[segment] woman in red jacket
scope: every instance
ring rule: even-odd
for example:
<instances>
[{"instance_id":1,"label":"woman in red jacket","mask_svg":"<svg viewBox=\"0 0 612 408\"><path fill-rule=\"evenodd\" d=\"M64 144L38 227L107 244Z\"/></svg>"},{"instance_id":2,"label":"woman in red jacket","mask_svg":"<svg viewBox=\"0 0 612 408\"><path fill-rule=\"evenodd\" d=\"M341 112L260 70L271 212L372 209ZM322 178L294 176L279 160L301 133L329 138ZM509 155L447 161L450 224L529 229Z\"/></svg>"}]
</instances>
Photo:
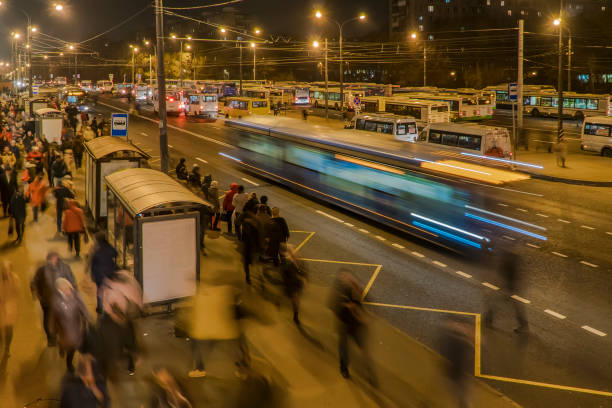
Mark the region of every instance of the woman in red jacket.
<instances>
[{"instance_id":1,"label":"woman in red jacket","mask_svg":"<svg viewBox=\"0 0 612 408\"><path fill-rule=\"evenodd\" d=\"M228 227L228 234L232 234L232 224L231 220L232 214L234 210L234 206L232 205L232 201L234 196L238 191L238 183L231 183L230 188L225 194L223 201L223 209L224 213L223 220L227 221Z\"/></svg>"},{"instance_id":2,"label":"woman in red jacket","mask_svg":"<svg viewBox=\"0 0 612 408\"><path fill-rule=\"evenodd\" d=\"M70 252L74 247L76 254L76 258L80 257L80 233L86 233L85 228L85 220L83 211L78 206L76 200L70 199L66 199L66 208L63 213L63 219L62 228L63 232L67 234Z\"/></svg>"}]
</instances>

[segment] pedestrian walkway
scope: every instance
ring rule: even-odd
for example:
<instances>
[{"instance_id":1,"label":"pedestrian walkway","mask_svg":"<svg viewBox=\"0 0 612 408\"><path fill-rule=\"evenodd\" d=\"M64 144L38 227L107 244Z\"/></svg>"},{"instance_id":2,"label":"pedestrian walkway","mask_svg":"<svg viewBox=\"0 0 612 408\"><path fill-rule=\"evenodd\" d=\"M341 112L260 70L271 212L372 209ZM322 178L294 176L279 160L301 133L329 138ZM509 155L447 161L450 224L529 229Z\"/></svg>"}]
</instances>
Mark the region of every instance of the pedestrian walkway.
<instances>
[{"instance_id":1,"label":"pedestrian walkway","mask_svg":"<svg viewBox=\"0 0 612 408\"><path fill-rule=\"evenodd\" d=\"M244 328L251 352L251 368L245 378L236 377L233 362L236 347L229 342L221 342L205 357L208 374L205 378L188 378L187 373L191 368L189 339L174 336L175 314L151 314L137 321L137 327L142 353L136 364L136 374L129 377L127 369L119 374L117 383L109 385L114 407L139 407L148 402L151 385L150 375L153 367L164 365L174 371L196 406L217 407L307 407L320 406L351 407L450 407L454 405L445 374L445 361L435 353L392 327L382 319L369 314L370 346L380 384L378 389L372 387L363 378L357 350L350 381L343 378L339 372L335 318L328 306L329 288L310 283L304 292L301 310L302 329L298 329L293 323L289 304L273 284L268 283L269 290L261 294L261 266L253 267L253 286L244 288L241 263L234 238L210 230L207 234L207 256L201 257L201 280L203 285L222 284L232 285L243 293L244 306L248 313ZM10 260L21 281L20 315L8 364L0 379L0 398L7 407L23 406L39 399L48 401L33 406L57 406L61 380L64 373L64 364L56 348L47 348L40 309L29 293L29 280L48 252L54 250L68 259L90 313L95 317L95 285L90 280L86 260L71 259L65 237L56 235L54 206L50 203L49 209L39 217L39 223L33 223L29 213L23 245L16 247L6 237L8 220L0 220L2 244L0 258ZM514 403L477 380L474 389L474 407L517 407ZM82 170L75 178L75 189L80 202L84 199ZM89 252L91 243L84 246L83 253Z\"/></svg>"}]
</instances>

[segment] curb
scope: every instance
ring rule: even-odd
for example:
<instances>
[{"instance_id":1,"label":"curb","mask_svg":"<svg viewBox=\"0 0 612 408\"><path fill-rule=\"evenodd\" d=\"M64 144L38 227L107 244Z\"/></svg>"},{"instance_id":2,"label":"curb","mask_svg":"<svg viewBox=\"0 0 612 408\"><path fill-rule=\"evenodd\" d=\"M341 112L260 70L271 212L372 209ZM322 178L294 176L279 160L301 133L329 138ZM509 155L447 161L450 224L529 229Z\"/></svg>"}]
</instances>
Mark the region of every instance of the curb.
<instances>
[{"instance_id":1,"label":"curb","mask_svg":"<svg viewBox=\"0 0 612 408\"><path fill-rule=\"evenodd\" d=\"M519 172L530 175L532 178L537 179L568 184L577 185L597 187L612 187L612 181L597 181L587 180L571 179L553 176L523 171Z\"/></svg>"}]
</instances>

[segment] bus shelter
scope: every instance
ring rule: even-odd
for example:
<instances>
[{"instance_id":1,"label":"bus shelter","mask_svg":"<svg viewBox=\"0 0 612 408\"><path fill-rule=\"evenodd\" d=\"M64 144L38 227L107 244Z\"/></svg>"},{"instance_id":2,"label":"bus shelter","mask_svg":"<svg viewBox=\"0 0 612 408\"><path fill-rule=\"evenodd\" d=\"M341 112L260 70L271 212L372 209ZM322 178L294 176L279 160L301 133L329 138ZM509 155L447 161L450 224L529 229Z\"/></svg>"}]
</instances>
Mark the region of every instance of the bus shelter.
<instances>
[{"instance_id":1,"label":"bus shelter","mask_svg":"<svg viewBox=\"0 0 612 408\"><path fill-rule=\"evenodd\" d=\"M107 201L106 186L104 182L104 177L120 169L141 167L143 160L147 160L151 157L146 153L131 143L119 138L108 136L91 139L84 144L86 153L85 160L85 171L86 175L85 182L86 203L96 223L107 217Z\"/></svg>"},{"instance_id":2,"label":"bus shelter","mask_svg":"<svg viewBox=\"0 0 612 408\"><path fill-rule=\"evenodd\" d=\"M200 208L205 206L212 210L211 205L167 175L156 170L141 168L131 168L118 171L106 176L108 216L107 223L107 233L109 241L118 251L117 264L125 268L133 270L136 278L142 286L144 302L150 305L169 303L195 294L199 273L200 254L199 249L200 225Z\"/></svg>"},{"instance_id":3,"label":"bus shelter","mask_svg":"<svg viewBox=\"0 0 612 408\"><path fill-rule=\"evenodd\" d=\"M50 108L43 108L35 111L35 126L36 136L40 138L44 135L46 139L49 143L54 143L61 144L61 138L62 134L64 117L62 112L58 110Z\"/></svg>"}]
</instances>

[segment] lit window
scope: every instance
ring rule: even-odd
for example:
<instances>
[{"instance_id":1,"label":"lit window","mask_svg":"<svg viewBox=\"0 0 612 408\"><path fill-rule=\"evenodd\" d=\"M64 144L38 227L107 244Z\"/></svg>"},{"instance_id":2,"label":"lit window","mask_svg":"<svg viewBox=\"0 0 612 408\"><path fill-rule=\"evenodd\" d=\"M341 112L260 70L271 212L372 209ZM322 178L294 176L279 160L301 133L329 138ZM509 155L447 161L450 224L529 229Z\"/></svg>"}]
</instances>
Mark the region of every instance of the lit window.
<instances>
[{"instance_id":1,"label":"lit window","mask_svg":"<svg viewBox=\"0 0 612 408\"><path fill-rule=\"evenodd\" d=\"M512 10L508 9L510 10L507 10L507 15L510 16L512 15Z\"/></svg>"},{"instance_id":2,"label":"lit window","mask_svg":"<svg viewBox=\"0 0 612 408\"><path fill-rule=\"evenodd\" d=\"M429 40L434 40L434 35L432 34L431 33L428 37Z\"/></svg>"},{"instance_id":3,"label":"lit window","mask_svg":"<svg viewBox=\"0 0 612 408\"><path fill-rule=\"evenodd\" d=\"M538 17L541 17L542 16L542 12L540 11L538 11Z\"/></svg>"},{"instance_id":4,"label":"lit window","mask_svg":"<svg viewBox=\"0 0 612 408\"><path fill-rule=\"evenodd\" d=\"M503 0L501 0L500 5L502 7L504 7L505 3L505 1Z\"/></svg>"},{"instance_id":5,"label":"lit window","mask_svg":"<svg viewBox=\"0 0 612 408\"><path fill-rule=\"evenodd\" d=\"M445 3L448 4L452 1L450 0L445 0Z\"/></svg>"},{"instance_id":6,"label":"lit window","mask_svg":"<svg viewBox=\"0 0 612 408\"><path fill-rule=\"evenodd\" d=\"M606 6L602 6L601 9L602 11L606 11Z\"/></svg>"},{"instance_id":7,"label":"lit window","mask_svg":"<svg viewBox=\"0 0 612 408\"><path fill-rule=\"evenodd\" d=\"M423 25L419 25L419 31L424 31L424 26Z\"/></svg>"},{"instance_id":8,"label":"lit window","mask_svg":"<svg viewBox=\"0 0 612 408\"><path fill-rule=\"evenodd\" d=\"M490 6L491 4L491 0L487 0L486 3L487 6Z\"/></svg>"},{"instance_id":9,"label":"lit window","mask_svg":"<svg viewBox=\"0 0 612 408\"><path fill-rule=\"evenodd\" d=\"M434 11L434 5L428 5L428 11L431 13L435 12Z\"/></svg>"}]
</instances>

